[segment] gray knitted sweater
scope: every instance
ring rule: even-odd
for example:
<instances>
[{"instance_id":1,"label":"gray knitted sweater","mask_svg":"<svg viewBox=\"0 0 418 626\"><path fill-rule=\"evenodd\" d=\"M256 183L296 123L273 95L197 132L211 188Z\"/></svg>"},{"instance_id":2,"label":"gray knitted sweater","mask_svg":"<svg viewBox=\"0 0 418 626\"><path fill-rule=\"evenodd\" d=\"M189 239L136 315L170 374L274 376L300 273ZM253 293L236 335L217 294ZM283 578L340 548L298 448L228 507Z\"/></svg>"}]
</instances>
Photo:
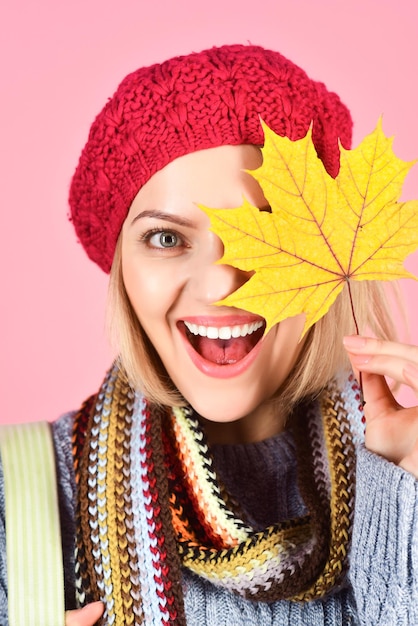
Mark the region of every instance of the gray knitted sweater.
<instances>
[{"instance_id":1,"label":"gray knitted sweater","mask_svg":"<svg viewBox=\"0 0 418 626\"><path fill-rule=\"evenodd\" d=\"M349 573L343 588L323 599L304 603L282 601L269 604L245 600L217 587L185 570L183 574L183 586L188 626L355 626L418 626L418 483L412 475L361 447L358 454L357 493ZM295 456L293 442L288 432L283 434L258 444L218 446L213 447L216 468L229 490L240 503L255 527L263 527L267 524L300 515L305 511L297 488ZM71 435L72 417L69 413L53 425L60 500L67 608L75 607L74 576L74 499L75 489L71 453ZM7 609L7 572L5 540L3 478L0 465L0 626L8 626Z\"/></svg>"}]
</instances>

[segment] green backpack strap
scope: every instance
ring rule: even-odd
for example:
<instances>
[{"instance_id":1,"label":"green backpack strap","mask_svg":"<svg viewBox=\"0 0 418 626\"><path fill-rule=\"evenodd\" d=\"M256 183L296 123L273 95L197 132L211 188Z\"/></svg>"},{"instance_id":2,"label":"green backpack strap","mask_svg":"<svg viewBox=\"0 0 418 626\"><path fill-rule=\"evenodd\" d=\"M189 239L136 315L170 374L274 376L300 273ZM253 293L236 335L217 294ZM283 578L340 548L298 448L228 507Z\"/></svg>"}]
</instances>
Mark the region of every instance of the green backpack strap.
<instances>
[{"instance_id":1,"label":"green backpack strap","mask_svg":"<svg viewBox=\"0 0 418 626\"><path fill-rule=\"evenodd\" d=\"M10 626L64 626L65 622L63 566L54 450L50 425L46 422L0 426L0 449L4 474L6 513L6 532L8 587L8 609Z\"/></svg>"}]
</instances>

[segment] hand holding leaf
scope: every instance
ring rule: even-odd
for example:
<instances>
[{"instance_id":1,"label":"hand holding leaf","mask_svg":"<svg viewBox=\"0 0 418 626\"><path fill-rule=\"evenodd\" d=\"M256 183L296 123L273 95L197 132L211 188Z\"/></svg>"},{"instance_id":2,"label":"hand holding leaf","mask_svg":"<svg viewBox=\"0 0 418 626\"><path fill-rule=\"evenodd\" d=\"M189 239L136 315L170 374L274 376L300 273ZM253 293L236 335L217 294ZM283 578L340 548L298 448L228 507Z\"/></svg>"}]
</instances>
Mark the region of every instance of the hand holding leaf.
<instances>
[{"instance_id":1,"label":"hand holding leaf","mask_svg":"<svg viewBox=\"0 0 418 626\"><path fill-rule=\"evenodd\" d=\"M403 277L414 277L402 266L406 256L418 247L418 201L398 202L405 177L412 165L397 158L392 151L392 141L385 136L380 125L354 150L341 149L341 162L339 174L335 179L329 176L316 154L309 131L305 138L295 142L277 135L264 125L265 137L262 166L250 173L260 183L272 212L261 211L244 200L241 207L229 210L202 208L210 217L213 231L224 241L225 253L219 263L231 265L245 271L255 271L254 276L239 289L218 303L247 310L266 318L267 329L284 319L302 313L306 314L304 333L325 314L343 288L351 280L391 280Z\"/></svg>"}]
</instances>

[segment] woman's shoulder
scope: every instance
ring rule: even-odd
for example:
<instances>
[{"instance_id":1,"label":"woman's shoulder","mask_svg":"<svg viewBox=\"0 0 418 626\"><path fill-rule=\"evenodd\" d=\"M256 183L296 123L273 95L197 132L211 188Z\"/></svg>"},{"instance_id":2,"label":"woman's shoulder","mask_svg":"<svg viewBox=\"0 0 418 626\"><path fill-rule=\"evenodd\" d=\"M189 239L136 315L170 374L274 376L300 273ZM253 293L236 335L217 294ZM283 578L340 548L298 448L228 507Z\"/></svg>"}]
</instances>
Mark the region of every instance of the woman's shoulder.
<instances>
[{"instance_id":1,"label":"woman's shoulder","mask_svg":"<svg viewBox=\"0 0 418 626\"><path fill-rule=\"evenodd\" d=\"M68 498L74 499L75 489L72 435L73 437L73 427L76 411L70 411L62 415L55 421L51 423L51 427L55 454L56 466L58 483L60 490L64 490Z\"/></svg>"},{"instance_id":2,"label":"woman's shoulder","mask_svg":"<svg viewBox=\"0 0 418 626\"><path fill-rule=\"evenodd\" d=\"M76 411L69 411L62 414L59 418L52 422L51 421L51 426L54 442L58 443L62 440L65 442L71 441L74 421L76 415Z\"/></svg>"}]
</instances>

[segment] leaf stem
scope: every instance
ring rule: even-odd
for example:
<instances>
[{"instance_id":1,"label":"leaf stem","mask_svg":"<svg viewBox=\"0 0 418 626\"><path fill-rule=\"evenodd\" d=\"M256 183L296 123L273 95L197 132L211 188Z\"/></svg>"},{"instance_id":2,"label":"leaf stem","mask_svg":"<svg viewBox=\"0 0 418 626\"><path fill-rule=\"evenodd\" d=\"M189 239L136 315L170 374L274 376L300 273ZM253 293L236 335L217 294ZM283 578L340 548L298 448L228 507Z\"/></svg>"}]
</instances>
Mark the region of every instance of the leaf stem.
<instances>
[{"instance_id":1,"label":"leaf stem","mask_svg":"<svg viewBox=\"0 0 418 626\"><path fill-rule=\"evenodd\" d=\"M346 277L346 281L348 290L351 309L354 323L357 336L358 334L359 336L359 329L355 313L353 300L351 288L351 285L349 277Z\"/></svg>"},{"instance_id":2,"label":"leaf stem","mask_svg":"<svg viewBox=\"0 0 418 626\"><path fill-rule=\"evenodd\" d=\"M347 275L346 280L352 314L355 327L356 334L359 335L359 328L355 312L352 294L350 280ZM362 404L364 408L365 402L364 398L363 387L362 372L360 370L359 375L359 384L361 396Z\"/></svg>"}]
</instances>

